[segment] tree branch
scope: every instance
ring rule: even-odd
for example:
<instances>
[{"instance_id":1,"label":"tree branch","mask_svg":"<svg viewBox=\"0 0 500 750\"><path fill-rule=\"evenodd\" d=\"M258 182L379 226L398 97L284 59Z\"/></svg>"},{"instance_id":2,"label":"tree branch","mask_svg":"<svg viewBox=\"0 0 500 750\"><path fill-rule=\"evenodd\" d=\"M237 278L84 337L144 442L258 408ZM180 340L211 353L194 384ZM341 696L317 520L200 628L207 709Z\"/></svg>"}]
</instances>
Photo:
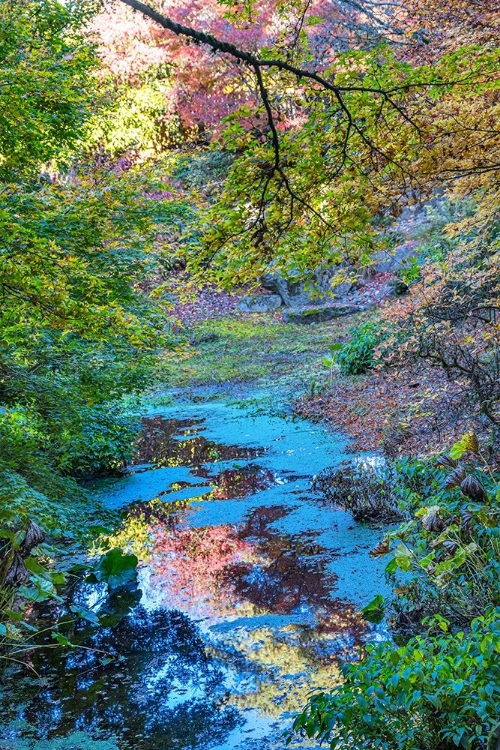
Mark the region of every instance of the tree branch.
<instances>
[{"instance_id":1,"label":"tree branch","mask_svg":"<svg viewBox=\"0 0 500 750\"><path fill-rule=\"evenodd\" d=\"M234 58L251 66L254 70L258 68L276 68L280 70L289 72L296 76L299 80L304 78L314 81L324 88L337 94L348 91L364 92L382 95L393 92L399 89L405 89L404 85L386 92L382 89L378 88L355 85L340 86L313 71L293 65L283 60L260 58L235 46L231 43L223 41L209 34L178 23L156 11L139 0L121 0L121 2L144 15L178 36L183 36L194 41L198 44L204 44L210 47L213 51L231 55ZM431 85L443 85L443 82L436 82ZM409 84L409 89L416 84ZM418 84L423 86L432 84Z\"/></svg>"}]
</instances>

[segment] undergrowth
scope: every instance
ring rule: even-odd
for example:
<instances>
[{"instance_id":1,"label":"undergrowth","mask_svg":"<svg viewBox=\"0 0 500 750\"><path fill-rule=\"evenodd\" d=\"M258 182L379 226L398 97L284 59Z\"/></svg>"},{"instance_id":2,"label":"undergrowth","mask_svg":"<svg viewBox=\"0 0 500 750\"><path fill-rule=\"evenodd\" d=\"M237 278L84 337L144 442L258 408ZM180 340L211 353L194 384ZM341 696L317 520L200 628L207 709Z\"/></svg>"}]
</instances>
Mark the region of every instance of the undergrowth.
<instances>
[{"instance_id":1,"label":"undergrowth","mask_svg":"<svg viewBox=\"0 0 500 750\"><path fill-rule=\"evenodd\" d=\"M437 461L406 459L395 463L390 486L384 483L384 492L390 491L393 505L406 513L406 521L388 531L371 552L372 557L390 556L385 572L393 586L393 596L387 602L379 594L363 611L368 620L379 622L385 614L403 637L403 646L388 642L368 647L361 662L343 665L344 683L312 697L303 712L295 719L294 730L330 743L330 748L371 747L383 750L450 750L457 747L469 750L497 749L499 719L497 708L500 698L500 537L499 516L500 474L473 432L468 433Z\"/></svg>"},{"instance_id":2,"label":"undergrowth","mask_svg":"<svg viewBox=\"0 0 500 750\"><path fill-rule=\"evenodd\" d=\"M178 387L262 380L273 383L279 380L283 386L298 384L309 390L314 381L321 385L327 381L322 361L322 353L338 336L342 335L348 325L345 319L311 326L285 324L271 315L253 315L242 318L233 317L203 322L195 327L190 336L190 348L183 358L167 361L165 376L168 383Z\"/></svg>"}]
</instances>

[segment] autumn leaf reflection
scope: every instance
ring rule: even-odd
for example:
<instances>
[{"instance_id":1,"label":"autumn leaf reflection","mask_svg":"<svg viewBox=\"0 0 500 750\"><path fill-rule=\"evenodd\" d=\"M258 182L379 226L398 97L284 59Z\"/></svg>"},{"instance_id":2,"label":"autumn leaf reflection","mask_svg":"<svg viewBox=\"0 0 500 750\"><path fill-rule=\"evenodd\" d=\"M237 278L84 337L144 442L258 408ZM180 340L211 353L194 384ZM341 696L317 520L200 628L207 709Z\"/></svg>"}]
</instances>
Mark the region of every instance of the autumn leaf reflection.
<instances>
[{"instance_id":1,"label":"autumn leaf reflection","mask_svg":"<svg viewBox=\"0 0 500 750\"><path fill-rule=\"evenodd\" d=\"M290 615L299 611L313 614L317 631L341 634L345 631L355 634L356 641L366 626L353 607L332 595L336 577L325 568L332 554L316 543L314 533L290 536L277 533L271 526L272 522L290 512L286 507L274 506L254 509L244 524L201 527L190 527L183 521L150 529L155 551L150 563L152 575L150 583L157 591L162 603L216 621L266 614Z\"/></svg>"}]
</instances>

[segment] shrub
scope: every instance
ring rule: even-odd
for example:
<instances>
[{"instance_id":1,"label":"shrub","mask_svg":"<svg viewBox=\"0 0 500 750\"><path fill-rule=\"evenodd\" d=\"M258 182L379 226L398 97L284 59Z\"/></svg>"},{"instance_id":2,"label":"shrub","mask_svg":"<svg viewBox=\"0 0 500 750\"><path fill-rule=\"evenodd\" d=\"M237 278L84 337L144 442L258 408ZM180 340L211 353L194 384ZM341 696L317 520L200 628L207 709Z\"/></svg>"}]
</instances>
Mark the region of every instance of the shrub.
<instances>
[{"instance_id":1,"label":"shrub","mask_svg":"<svg viewBox=\"0 0 500 750\"><path fill-rule=\"evenodd\" d=\"M369 321L349 330L351 337L347 343L333 346L332 350L336 364L338 365L342 374L351 375L361 374L367 372L374 364L374 355L375 349L380 341L380 335L374 322Z\"/></svg>"},{"instance_id":2,"label":"shrub","mask_svg":"<svg viewBox=\"0 0 500 750\"><path fill-rule=\"evenodd\" d=\"M389 603L399 630L404 624L412 636L402 647L387 643L368 647L361 663L343 665L344 683L330 692L314 695L295 721L294 730L330 743L330 748L379 748L383 750L445 750L454 748L498 750L500 685L500 579L499 476L486 458L475 433L469 432L445 455L434 461L397 461L390 483L391 498L410 520L389 531L370 553L374 556L392 555L386 570L394 585L395 599ZM378 595L363 611L367 620L378 621L384 616L384 598ZM424 635L414 634L424 626Z\"/></svg>"},{"instance_id":3,"label":"shrub","mask_svg":"<svg viewBox=\"0 0 500 750\"><path fill-rule=\"evenodd\" d=\"M337 365L343 375L355 375L365 373L378 364L403 340L404 330L393 331L391 326L383 321L371 320L349 330L350 339L344 343L337 343L330 346L331 356L324 360L325 365Z\"/></svg>"},{"instance_id":4,"label":"shrub","mask_svg":"<svg viewBox=\"0 0 500 750\"><path fill-rule=\"evenodd\" d=\"M433 619L429 632L411 639L405 646L399 647L386 643L368 647L366 656L361 663L344 665L342 670L345 681L330 693L321 693L313 696L302 713L296 717L293 727L295 731L330 743L330 748L377 748L383 750L450 750L457 747L475 750L486 747L488 738L498 724L498 707L500 700L500 609L495 609L473 621L468 631L448 632L449 624L444 618ZM440 635L434 635L436 627L442 631Z\"/></svg>"},{"instance_id":5,"label":"shrub","mask_svg":"<svg viewBox=\"0 0 500 750\"><path fill-rule=\"evenodd\" d=\"M324 470L315 480L315 488L322 492L329 501L350 512L355 520L360 521L380 520L391 521L401 517L401 513L397 506L397 497L395 492L396 474L393 464L384 463L379 466L372 466L364 462L350 463L346 462L338 468Z\"/></svg>"},{"instance_id":6,"label":"shrub","mask_svg":"<svg viewBox=\"0 0 500 750\"><path fill-rule=\"evenodd\" d=\"M466 625L475 617L480 615L490 606L500 606L500 564L498 490L498 476L484 459L475 433L468 433L450 450L450 455L440 457L435 467L418 466L415 472L421 480L413 480L413 488L406 487L404 476L400 491L400 501L414 517L401 527L387 534L383 548L385 554L392 552L393 556L387 567L388 574L399 586L400 593L393 604L399 619L414 611L422 616L440 611L457 624ZM408 472L412 463L408 462L403 468Z\"/></svg>"},{"instance_id":7,"label":"shrub","mask_svg":"<svg viewBox=\"0 0 500 750\"><path fill-rule=\"evenodd\" d=\"M393 324L407 332L407 345L400 354L403 359L415 363L422 359L439 368L461 389L464 398L471 402L499 431L500 419L500 351L498 283L500 256L500 223L498 211L490 215L485 206L480 205L472 220L467 214L459 221L450 221L443 232L443 251L428 250L431 260L422 269L421 279L412 285L411 294L404 304L394 306L388 314Z\"/></svg>"}]
</instances>

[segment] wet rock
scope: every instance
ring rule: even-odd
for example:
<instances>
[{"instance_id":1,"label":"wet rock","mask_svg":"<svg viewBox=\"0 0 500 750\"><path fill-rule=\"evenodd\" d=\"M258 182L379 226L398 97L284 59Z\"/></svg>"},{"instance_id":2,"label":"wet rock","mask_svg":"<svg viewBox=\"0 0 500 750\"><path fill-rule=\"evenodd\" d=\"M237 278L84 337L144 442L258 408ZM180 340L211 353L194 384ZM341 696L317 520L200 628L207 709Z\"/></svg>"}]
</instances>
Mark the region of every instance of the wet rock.
<instances>
[{"instance_id":1,"label":"wet rock","mask_svg":"<svg viewBox=\"0 0 500 750\"><path fill-rule=\"evenodd\" d=\"M283 315L284 321L288 323L305 324L310 324L324 322L331 320L335 318L362 312L367 307L358 305L335 303L317 305L316 307L306 307L298 309L287 310Z\"/></svg>"},{"instance_id":2,"label":"wet rock","mask_svg":"<svg viewBox=\"0 0 500 750\"><path fill-rule=\"evenodd\" d=\"M238 304L239 311L253 313L260 313L271 312L279 308L282 304L282 297L277 294L260 294L244 297Z\"/></svg>"}]
</instances>

